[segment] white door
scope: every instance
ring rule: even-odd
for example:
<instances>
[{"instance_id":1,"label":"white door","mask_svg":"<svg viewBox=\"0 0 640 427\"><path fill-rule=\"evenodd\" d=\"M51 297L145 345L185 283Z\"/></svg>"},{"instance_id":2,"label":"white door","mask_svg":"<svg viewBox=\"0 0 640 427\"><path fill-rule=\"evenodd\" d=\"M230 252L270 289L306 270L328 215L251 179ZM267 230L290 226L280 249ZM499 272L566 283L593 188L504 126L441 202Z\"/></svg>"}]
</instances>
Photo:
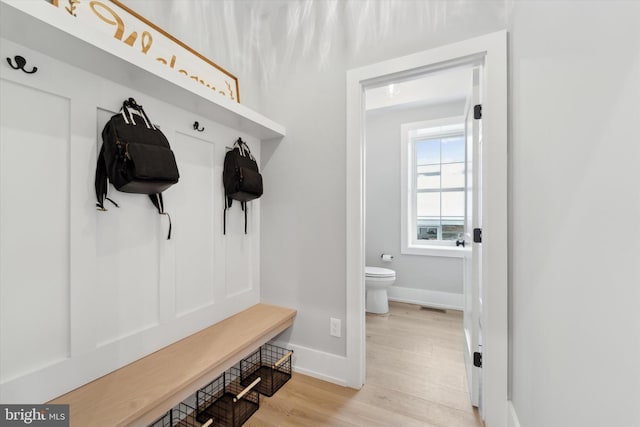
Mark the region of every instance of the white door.
<instances>
[{"instance_id":1,"label":"white door","mask_svg":"<svg viewBox=\"0 0 640 427\"><path fill-rule=\"evenodd\" d=\"M481 120L475 118L477 105L481 105L480 96L480 81L481 67L473 68L473 79L472 90L467 103L465 115L466 163L466 180L465 229L464 235L465 249L463 280L464 292L464 311L465 363L470 400L473 406L477 406L482 414L482 405L481 386L482 382L481 369L474 365L474 353L482 354L482 330L480 321L482 310L482 291L481 272L482 244L474 241L474 229L482 229L482 193L481 171L482 159L482 129ZM476 354L475 361L477 366L478 358Z\"/></svg>"}]
</instances>

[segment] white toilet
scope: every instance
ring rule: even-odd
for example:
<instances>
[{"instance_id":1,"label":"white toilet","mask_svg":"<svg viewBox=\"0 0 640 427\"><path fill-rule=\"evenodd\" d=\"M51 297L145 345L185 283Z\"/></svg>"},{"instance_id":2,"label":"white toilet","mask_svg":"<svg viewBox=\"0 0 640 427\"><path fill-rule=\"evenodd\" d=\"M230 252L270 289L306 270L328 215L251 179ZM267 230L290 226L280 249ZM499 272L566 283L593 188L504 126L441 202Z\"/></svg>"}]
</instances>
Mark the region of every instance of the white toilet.
<instances>
[{"instance_id":1,"label":"white toilet","mask_svg":"<svg viewBox=\"0 0 640 427\"><path fill-rule=\"evenodd\" d=\"M366 297L366 312L380 314L388 313L389 308L387 290L390 286L394 284L396 278L396 274L394 270L383 268L365 266L365 273Z\"/></svg>"}]
</instances>

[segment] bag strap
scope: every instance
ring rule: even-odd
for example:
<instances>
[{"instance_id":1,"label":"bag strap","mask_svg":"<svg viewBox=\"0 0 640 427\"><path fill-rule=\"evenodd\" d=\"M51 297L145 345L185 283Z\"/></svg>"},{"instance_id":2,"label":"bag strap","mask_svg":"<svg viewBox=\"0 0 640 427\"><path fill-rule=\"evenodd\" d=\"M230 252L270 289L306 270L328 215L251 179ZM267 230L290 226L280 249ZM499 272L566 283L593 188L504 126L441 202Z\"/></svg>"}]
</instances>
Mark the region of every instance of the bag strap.
<instances>
[{"instance_id":1,"label":"bag strap","mask_svg":"<svg viewBox=\"0 0 640 427\"><path fill-rule=\"evenodd\" d=\"M246 202L241 202L241 206L243 211L244 211L244 219L245 221L244 228L245 236L247 233L247 214L248 206Z\"/></svg>"},{"instance_id":2,"label":"bag strap","mask_svg":"<svg viewBox=\"0 0 640 427\"><path fill-rule=\"evenodd\" d=\"M96 205L97 209L103 211L108 211L104 206L104 200L110 201L115 207L119 208L119 205L111 199L107 197L108 183L108 179L106 167L106 163L104 157L104 144L101 148L98 158L96 168L95 185L95 189L97 201Z\"/></svg>"},{"instance_id":3,"label":"bag strap","mask_svg":"<svg viewBox=\"0 0 640 427\"><path fill-rule=\"evenodd\" d=\"M228 209L231 205L232 203L232 199L225 197L224 209L223 214L223 235L226 235L226 214ZM247 213L248 207L247 202L240 202L241 206L241 208L244 212L244 218L245 222L244 227L244 233L247 234Z\"/></svg>"},{"instance_id":4,"label":"bag strap","mask_svg":"<svg viewBox=\"0 0 640 427\"><path fill-rule=\"evenodd\" d=\"M228 198L225 195L225 206L223 214L223 235L226 235L226 215L228 208L229 207L230 207L232 203L232 199ZM242 210L244 211L244 217L245 221L244 230L245 234L247 234L247 214L248 206L246 202L240 202Z\"/></svg>"},{"instance_id":5,"label":"bag strap","mask_svg":"<svg viewBox=\"0 0 640 427\"><path fill-rule=\"evenodd\" d=\"M172 224L170 215L164 211L163 198L162 193L158 193L156 194L150 194L148 195L154 205L157 209L160 215L166 215L169 219L169 229L168 233L167 240L170 240L171 236L172 228Z\"/></svg>"},{"instance_id":6,"label":"bag strap","mask_svg":"<svg viewBox=\"0 0 640 427\"><path fill-rule=\"evenodd\" d=\"M104 145L100 148L100 152L97 161L95 179L95 189L97 201L96 206L99 210L105 211L104 204L104 200L106 196L108 187L106 166L104 156Z\"/></svg>"},{"instance_id":7,"label":"bag strap","mask_svg":"<svg viewBox=\"0 0 640 427\"><path fill-rule=\"evenodd\" d=\"M232 199L225 194L223 197L224 197L224 201L223 222L223 235L226 235L226 215L227 211L232 205L233 199Z\"/></svg>"}]
</instances>

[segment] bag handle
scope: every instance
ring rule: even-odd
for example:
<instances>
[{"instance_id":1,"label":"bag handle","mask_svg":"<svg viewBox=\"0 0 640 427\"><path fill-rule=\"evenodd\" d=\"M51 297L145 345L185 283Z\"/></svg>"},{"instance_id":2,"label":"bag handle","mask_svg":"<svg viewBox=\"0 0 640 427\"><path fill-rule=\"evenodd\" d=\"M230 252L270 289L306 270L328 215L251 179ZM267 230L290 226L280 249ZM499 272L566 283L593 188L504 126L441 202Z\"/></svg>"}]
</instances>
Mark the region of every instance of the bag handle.
<instances>
[{"instance_id":1,"label":"bag handle","mask_svg":"<svg viewBox=\"0 0 640 427\"><path fill-rule=\"evenodd\" d=\"M146 126L150 129L157 130L156 128L148 117L142 106L137 103L132 97L127 100L123 101L123 105L121 109L122 113L126 123L129 124L126 114L129 113L129 119L135 126L136 124L130 109L138 112L142 117L145 122Z\"/></svg>"},{"instance_id":2,"label":"bag handle","mask_svg":"<svg viewBox=\"0 0 640 427\"><path fill-rule=\"evenodd\" d=\"M241 156L245 157L249 157L251 160L255 161L255 159L252 154L248 146L245 141L244 141L240 138L238 138L234 144L239 150Z\"/></svg>"},{"instance_id":3,"label":"bag handle","mask_svg":"<svg viewBox=\"0 0 640 427\"><path fill-rule=\"evenodd\" d=\"M261 378L259 376L258 378L254 380L251 384L244 389L233 398L234 403L241 399L259 383L261 382Z\"/></svg>"}]
</instances>

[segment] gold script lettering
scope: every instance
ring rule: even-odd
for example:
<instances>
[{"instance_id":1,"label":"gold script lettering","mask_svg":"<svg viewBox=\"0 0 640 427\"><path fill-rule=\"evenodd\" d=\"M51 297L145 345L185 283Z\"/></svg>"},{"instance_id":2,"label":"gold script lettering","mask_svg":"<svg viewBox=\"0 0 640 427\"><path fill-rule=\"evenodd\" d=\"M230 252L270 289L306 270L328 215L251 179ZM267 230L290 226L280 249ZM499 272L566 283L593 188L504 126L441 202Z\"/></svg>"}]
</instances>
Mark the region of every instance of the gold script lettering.
<instances>
[{"instance_id":1,"label":"gold script lettering","mask_svg":"<svg viewBox=\"0 0 640 427\"><path fill-rule=\"evenodd\" d=\"M77 17L76 12L76 4L80 2L80 0L69 0L69 6L65 7L65 8L72 16ZM58 6L57 3L54 5Z\"/></svg>"},{"instance_id":2,"label":"gold script lettering","mask_svg":"<svg viewBox=\"0 0 640 427\"><path fill-rule=\"evenodd\" d=\"M145 30L142 34L141 43L142 48L142 52L145 54L148 52L151 47L153 39L150 33L146 31Z\"/></svg>"},{"instance_id":3,"label":"gold script lettering","mask_svg":"<svg viewBox=\"0 0 640 427\"><path fill-rule=\"evenodd\" d=\"M126 44L130 46L133 46L137 38L137 32L133 31L129 36L124 42Z\"/></svg>"},{"instance_id":4,"label":"gold script lettering","mask_svg":"<svg viewBox=\"0 0 640 427\"><path fill-rule=\"evenodd\" d=\"M230 98L231 100L235 100L233 93L234 93L230 84L228 81L225 81L225 83L230 93Z\"/></svg>"},{"instance_id":5,"label":"gold script lettering","mask_svg":"<svg viewBox=\"0 0 640 427\"><path fill-rule=\"evenodd\" d=\"M226 92L221 90L217 90L216 87L207 82L202 79L197 75L189 75L188 71L184 69L179 69L178 72L200 84L224 96L228 96ZM171 69L175 67L176 61L176 55L172 55L170 61L162 57L158 57L155 59L165 65L169 65ZM230 84L227 82L225 82L230 92L230 98L234 101L233 91Z\"/></svg>"},{"instance_id":6,"label":"gold script lettering","mask_svg":"<svg viewBox=\"0 0 640 427\"><path fill-rule=\"evenodd\" d=\"M164 58L160 57L156 58L156 60L161 62L166 65L169 63L170 67L170 68L174 68L176 60L176 56L174 55L172 55L170 62L170 63ZM186 75L186 71L185 71L185 75ZM180 71L184 71L184 70L182 70Z\"/></svg>"},{"instance_id":7,"label":"gold script lettering","mask_svg":"<svg viewBox=\"0 0 640 427\"><path fill-rule=\"evenodd\" d=\"M124 23L120 17L110 8L104 4L98 1L91 1L90 6L94 13L99 18L103 21L110 25L117 25L116 31L113 37L121 41L124 33ZM100 6L105 10L110 13L114 20L110 20L110 19L104 16L96 10L96 6Z\"/></svg>"},{"instance_id":8,"label":"gold script lettering","mask_svg":"<svg viewBox=\"0 0 640 427\"><path fill-rule=\"evenodd\" d=\"M147 54L150 50L153 44L154 38L160 36L160 40L164 40L162 37L163 34L179 44L184 48L197 55L197 53L174 39L169 35L154 25L143 19L141 20L160 33L153 36L149 31L143 31L139 34L138 31L131 31L129 35L125 37L126 28L125 23L119 14L130 11L126 7L124 12L119 9L108 6L109 2L106 0L65 0L69 5L65 8L67 13L76 16L77 5L82 3L84 4L88 3L94 15L109 26L114 26L114 30L113 37L123 42L133 48L140 39L140 49L143 54ZM170 58L160 57L156 57L156 60L168 66L172 69L177 69L178 72L188 78L223 96L229 96L231 100L236 100L237 97L234 89L237 89L237 81L234 88L233 84L228 81L224 81L227 90L218 90L211 82L207 82L196 74L190 74L190 72L176 65L177 61L176 55L172 55ZM59 4L61 0L47 0L55 6L61 8ZM113 0L112 4L119 5L119 2ZM133 16L140 20L141 18L134 13ZM222 70L227 76L234 77ZM129 19L129 15L124 14L125 18ZM211 65L216 65L207 60ZM83 14L83 17L88 15ZM203 59L207 59L200 56Z\"/></svg>"}]
</instances>

